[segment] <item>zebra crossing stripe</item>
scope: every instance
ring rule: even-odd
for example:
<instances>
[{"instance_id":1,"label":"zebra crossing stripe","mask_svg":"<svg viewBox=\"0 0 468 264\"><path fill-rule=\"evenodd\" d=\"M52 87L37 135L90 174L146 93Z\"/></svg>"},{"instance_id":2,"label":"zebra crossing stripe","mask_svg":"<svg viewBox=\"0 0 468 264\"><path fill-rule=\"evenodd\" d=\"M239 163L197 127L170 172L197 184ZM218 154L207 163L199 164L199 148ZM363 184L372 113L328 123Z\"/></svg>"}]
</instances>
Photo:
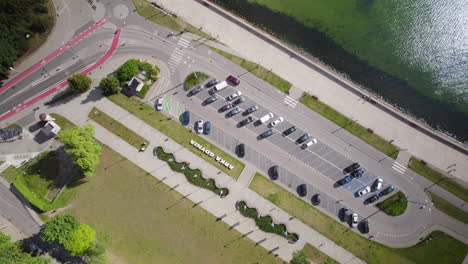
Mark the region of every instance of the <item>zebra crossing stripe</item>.
<instances>
[{"instance_id":1,"label":"zebra crossing stripe","mask_svg":"<svg viewBox=\"0 0 468 264\"><path fill-rule=\"evenodd\" d=\"M392 167L393 169L402 174L404 174L406 170L406 167L402 165L395 161Z\"/></svg>"},{"instance_id":2,"label":"zebra crossing stripe","mask_svg":"<svg viewBox=\"0 0 468 264\"><path fill-rule=\"evenodd\" d=\"M284 98L284 102L294 108L297 104L297 101L290 97L291 96L287 96Z\"/></svg>"}]
</instances>

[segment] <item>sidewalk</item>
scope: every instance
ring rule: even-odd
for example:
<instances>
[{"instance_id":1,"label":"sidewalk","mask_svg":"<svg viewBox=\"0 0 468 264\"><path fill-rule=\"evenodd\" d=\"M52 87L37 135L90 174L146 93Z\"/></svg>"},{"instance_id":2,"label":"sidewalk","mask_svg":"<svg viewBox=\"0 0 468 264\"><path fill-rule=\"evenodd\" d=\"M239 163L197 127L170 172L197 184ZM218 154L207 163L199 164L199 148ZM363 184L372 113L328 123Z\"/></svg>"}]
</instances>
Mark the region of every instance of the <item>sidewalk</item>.
<instances>
[{"instance_id":1,"label":"sidewalk","mask_svg":"<svg viewBox=\"0 0 468 264\"><path fill-rule=\"evenodd\" d=\"M64 106L53 107L49 111L60 113L75 123L80 125L91 122L96 128L96 138L103 143L109 145L116 151L166 184L225 222L254 241L286 261L290 260L293 252L302 248L306 242L316 247L323 244L320 249L326 254L342 263L363 263L362 261L317 232L289 215L245 186L247 182L240 183L217 169L186 149L182 147L142 121L116 105L104 98L98 99L93 103L82 104L82 99L78 98ZM182 174L172 172L165 162L161 161L154 157L151 150L157 146L162 146L165 150L173 153L178 160L183 160L191 163L193 167L199 168L206 177L213 178L221 186L230 189L230 194L225 198L221 198L204 189L199 188L188 183ZM103 128L94 122L87 119L87 115L93 106L98 108L115 119L138 132L138 134L152 142L147 151L141 153L118 137ZM240 215L235 208L235 203L240 200L246 200L250 205L255 207L263 214L270 214L276 223L285 223L289 232L298 233L301 242L290 244L282 237L260 231L252 219L248 219Z\"/></svg>"},{"instance_id":2,"label":"sidewalk","mask_svg":"<svg viewBox=\"0 0 468 264\"><path fill-rule=\"evenodd\" d=\"M332 78L329 70L317 64L313 70L304 64L297 58L291 58L290 54L264 41L265 37L262 32L257 32L253 29L254 34L239 26L243 22L236 18L237 22L233 23L217 13L218 11L216 7L207 8L196 1L170 0L158 0L162 5L175 13L180 17L198 28L202 26L204 31L214 36L219 36L219 40L235 50L245 58L260 64L266 68L271 69L280 76L286 79L305 92L319 96L320 100L347 116L359 117L359 123L366 127L372 128L378 134L384 138L391 141L401 149L407 149L412 155L422 159L439 168L445 168L453 163L457 163L457 170L452 174L468 182L468 174L462 172L468 171L468 164L466 155L405 124L397 118L389 114L383 107L377 108L373 105L360 100L360 96L347 89L357 86L339 77Z\"/></svg>"}]
</instances>

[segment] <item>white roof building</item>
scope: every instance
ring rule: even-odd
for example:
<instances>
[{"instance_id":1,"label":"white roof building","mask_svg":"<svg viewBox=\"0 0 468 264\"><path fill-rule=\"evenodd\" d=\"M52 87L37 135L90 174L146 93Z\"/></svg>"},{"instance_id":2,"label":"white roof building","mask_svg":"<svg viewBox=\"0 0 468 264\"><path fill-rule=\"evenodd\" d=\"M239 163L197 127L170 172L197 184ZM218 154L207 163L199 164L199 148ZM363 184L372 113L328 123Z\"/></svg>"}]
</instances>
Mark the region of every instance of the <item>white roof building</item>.
<instances>
[{"instance_id":1,"label":"white roof building","mask_svg":"<svg viewBox=\"0 0 468 264\"><path fill-rule=\"evenodd\" d=\"M137 77L133 77L128 83L129 88L133 89L137 92L140 92L144 85L144 82L138 78Z\"/></svg>"},{"instance_id":2,"label":"white roof building","mask_svg":"<svg viewBox=\"0 0 468 264\"><path fill-rule=\"evenodd\" d=\"M48 121L42 129L42 130L47 136L56 135L57 135L60 130L61 130L60 126L59 126L53 121Z\"/></svg>"}]
</instances>

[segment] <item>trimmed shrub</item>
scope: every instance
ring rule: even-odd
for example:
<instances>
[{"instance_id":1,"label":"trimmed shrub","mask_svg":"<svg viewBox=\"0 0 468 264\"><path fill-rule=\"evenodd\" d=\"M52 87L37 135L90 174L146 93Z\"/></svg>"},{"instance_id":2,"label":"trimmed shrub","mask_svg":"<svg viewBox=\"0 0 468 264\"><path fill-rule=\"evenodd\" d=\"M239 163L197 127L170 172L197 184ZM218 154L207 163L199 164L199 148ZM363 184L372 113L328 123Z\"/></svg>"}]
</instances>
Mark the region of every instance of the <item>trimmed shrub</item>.
<instances>
[{"instance_id":1,"label":"trimmed shrub","mask_svg":"<svg viewBox=\"0 0 468 264\"><path fill-rule=\"evenodd\" d=\"M22 183L22 175L18 175L14 181L13 180L13 185L24 197L30 203L40 211L45 212L53 209L53 208L52 204L46 202L36 195L35 193L31 192L29 188Z\"/></svg>"},{"instance_id":2,"label":"trimmed shrub","mask_svg":"<svg viewBox=\"0 0 468 264\"><path fill-rule=\"evenodd\" d=\"M88 91L91 87L92 80L86 75L84 74L75 74L68 78L68 84L72 90L76 93L82 93Z\"/></svg>"},{"instance_id":3,"label":"trimmed shrub","mask_svg":"<svg viewBox=\"0 0 468 264\"><path fill-rule=\"evenodd\" d=\"M149 85L145 84L144 85L140 91L141 92L136 93L138 94L136 95L142 99L144 99L144 98L149 90Z\"/></svg>"},{"instance_id":4,"label":"trimmed shrub","mask_svg":"<svg viewBox=\"0 0 468 264\"><path fill-rule=\"evenodd\" d=\"M139 67L140 62L138 60L134 59L130 59L122 65L117 69L116 77L121 83L129 80L138 73Z\"/></svg>"}]
</instances>

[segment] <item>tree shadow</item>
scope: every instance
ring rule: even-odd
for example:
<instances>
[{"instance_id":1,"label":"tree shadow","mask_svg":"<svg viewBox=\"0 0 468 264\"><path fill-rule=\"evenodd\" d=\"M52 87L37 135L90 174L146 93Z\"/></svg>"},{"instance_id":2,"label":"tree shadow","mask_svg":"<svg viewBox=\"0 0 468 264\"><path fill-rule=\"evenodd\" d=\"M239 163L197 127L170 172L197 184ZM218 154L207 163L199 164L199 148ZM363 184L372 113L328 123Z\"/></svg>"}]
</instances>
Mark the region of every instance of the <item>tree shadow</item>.
<instances>
[{"instance_id":1,"label":"tree shadow","mask_svg":"<svg viewBox=\"0 0 468 264\"><path fill-rule=\"evenodd\" d=\"M104 92L99 86L95 86L88 94L88 96L80 103L85 104L91 102L96 102L100 100L104 97L103 92Z\"/></svg>"},{"instance_id":2,"label":"tree shadow","mask_svg":"<svg viewBox=\"0 0 468 264\"><path fill-rule=\"evenodd\" d=\"M55 242L51 243L46 242L42 240L41 235L42 230L38 233L30 237L22 240L21 242L23 249L27 252L31 252L31 248L35 246L41 249L44 253L48 253L52 257L61 263L85 264L87 263L80 257L71 256L69 251L68 251L61 245Z\"/></svg>"}]
</instances>

